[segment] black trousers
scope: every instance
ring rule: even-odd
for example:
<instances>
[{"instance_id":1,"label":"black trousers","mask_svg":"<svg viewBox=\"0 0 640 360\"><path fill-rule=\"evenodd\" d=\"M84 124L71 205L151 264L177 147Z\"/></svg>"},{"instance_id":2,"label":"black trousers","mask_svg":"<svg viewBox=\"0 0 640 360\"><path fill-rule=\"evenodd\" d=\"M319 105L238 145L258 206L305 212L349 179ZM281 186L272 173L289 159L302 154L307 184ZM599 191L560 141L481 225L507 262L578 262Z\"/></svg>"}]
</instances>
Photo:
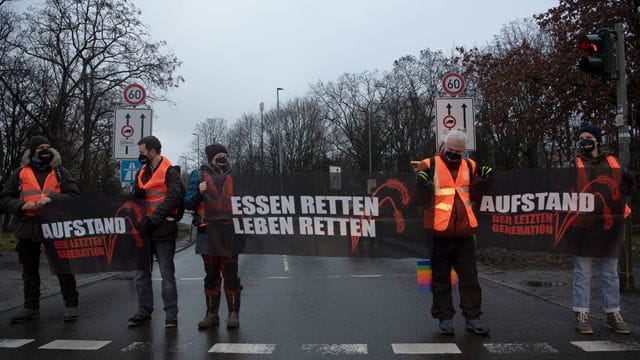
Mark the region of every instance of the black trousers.
<instances>
[{"instance_id":1,"label":"black trousers","mask_svg":"<svg viewBox=\"0 0 640 360\"><path fill-rule=\"evenodd\" d=\"M222 256L202 255L204 263L205 273L204 285L206 296L211 296L220 294L222 282L225 292L242 291L241 280L238 276L238 255L228 256Z\"/></svg>"},{"instance_id":2,"label":"black trousers","mask_svg":"<svg viewBox=\"0 0 640 360\"><path fill-rule=\"evenodd\" d=\"M478 280L478 275L475 258L475 246L473 237L448 239L433 237L432 271L433 281L432 287L433 293L433 302L431 312L434 318L441 320L453 318L455 311L452 301L452 290L450 273L452 268L456 271L458 278L458 283L460 299L460 305L463 315L466 319L475 319L481 316L481 290Z\"/></svg>"},{"instance_id":3,"label":"black trousers","mask_svg":"<svg viewBox=\"0 0 640 360\"><path fill-rule=\"evenodd\" d=\"M24 289L24 307L30 309L39 309L40 291L40 279L39 268L40 262L41 242L26 240L19 240L16 249L23 268L22 274ZM78 295L75 278L73 274L57 274L63 298L65 303L65 307L78 307Z\"/></svg>"}]
</instances>

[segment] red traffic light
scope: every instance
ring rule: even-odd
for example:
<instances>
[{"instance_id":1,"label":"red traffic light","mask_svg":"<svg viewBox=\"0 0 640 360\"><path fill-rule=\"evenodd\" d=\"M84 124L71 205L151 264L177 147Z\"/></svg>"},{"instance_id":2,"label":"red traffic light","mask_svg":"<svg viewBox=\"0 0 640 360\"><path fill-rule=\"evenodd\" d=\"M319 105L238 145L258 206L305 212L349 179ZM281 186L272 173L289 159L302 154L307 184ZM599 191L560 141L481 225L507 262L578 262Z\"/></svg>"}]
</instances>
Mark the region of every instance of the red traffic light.
<instances>
[{"instance_id":1,"label":"red traffic light","mask_svg":"<svg viewBox=\"0 0 640 360\"><path fill-rule=\"evenodd\" d=\"M578 45L578 49L585 51L598 52L601 48L603 40L599 35L595 34L588 34L590 35L585 35L580 38Z\"/></svg>"},{"instance_id":2,"label":"red traffic light","mask_svg":"<svg viewBox=\"0 0 640 360\"><path fill-rule=\"evenodd\" d=\"M589 73L593 76L600 76L605 79L609 79L611 75L611 31L608 29L600 29L594 34L589 34L581 36L578 41L578 48L584 53L578 64L578 68L584 72Z\"/></svg>"}]
</instances>

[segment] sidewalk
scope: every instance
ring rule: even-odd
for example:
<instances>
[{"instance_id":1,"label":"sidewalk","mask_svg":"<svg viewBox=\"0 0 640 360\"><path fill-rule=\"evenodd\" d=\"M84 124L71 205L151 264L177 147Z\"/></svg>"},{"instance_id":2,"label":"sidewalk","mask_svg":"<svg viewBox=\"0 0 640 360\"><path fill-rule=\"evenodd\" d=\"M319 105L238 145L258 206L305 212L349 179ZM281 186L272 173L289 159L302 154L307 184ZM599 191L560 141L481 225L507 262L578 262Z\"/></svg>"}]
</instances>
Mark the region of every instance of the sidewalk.
<instances>
[{"instance_id":1,"label":"sidewalk","mask_svg":"<svg viewBox=\"0 0 640 360\"><path fill-rule=\"evenodd\" d=\"M1 251L0 256L0 312L20 307L23 305L23 294L22 267L19 262L17 252L13 251ZM46 256L43 252L40 259L41 293L41 298L53 296L60 293L60 289L57 277L51 274ZM79 289L83 286L99 281L115 277L130 277L132 280L135 272L112 272L110 273L84 274L76 275L77 286ZM176 240L176 253L188 247L195 242L195 232L192 237L193 241L190 241L189 235L184 236Z\"/></svg>"},{"instance_id":2,"label":"sidewalk","mask_svg":"<svg viewBox=\"0 0 640 360\"><path fill-rule=\"evenodd\" d=\"M481 279L505 286L555 304L567 309L567 319L573 318L572 305L572 269L550 270L497 270L485 265L478 264L479 275ZM621 293L621 313L626 322L634 333L640 333L640 264L636 264L634 268L634 276L635 290ZM599 278L594 274L591 283L591 312L590 317L602 322L606 322L606 315L602 310ZM532 314L532 316L545 316L545 314Z\"/></svg>"}]
</instances>

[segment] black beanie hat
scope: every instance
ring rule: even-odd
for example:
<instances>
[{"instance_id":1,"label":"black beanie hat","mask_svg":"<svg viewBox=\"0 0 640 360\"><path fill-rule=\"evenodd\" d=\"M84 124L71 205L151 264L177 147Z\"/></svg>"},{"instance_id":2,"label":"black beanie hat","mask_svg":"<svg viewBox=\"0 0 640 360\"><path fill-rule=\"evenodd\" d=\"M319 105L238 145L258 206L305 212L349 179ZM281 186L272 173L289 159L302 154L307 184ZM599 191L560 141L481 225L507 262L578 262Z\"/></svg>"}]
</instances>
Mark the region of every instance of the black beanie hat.
<instances>
[{"instance_id":1,"label":"black beanie hat","mask_svg":"<svg viewBox=\"0 0 640 360\"><path fill-rule=\"evenodd\" d=\"M28 144L30 152L33 155L35 153L35 149L39 146L43 144L50 144L50 142L46 138L42 136L37 135L32 137L31 137Z\"/></svg>"},{"instance_id":2,"label":"black beanie hat","mask_svg":"<svg viewBox=\"0 0 640 360\"><path fill-rule=\"evenodd\" d=\"M219 153L223 153L228 154L228 152L226 148L221 144L216 143L206 146L205 151L207 158L208 161L211 161L215 155Z\"/></svg>"},{"instance_id":3,"label":"black beanie hat","mask_svg":"<svg viewBox=\"0 0 640 360\"><path fill-rule=\"evenodd\" d=\"M579 129L578 134L579 135L582 133L586 132L591 134L595 137L597 142L600 144L602 143L602 130L598 127L594 125L589 124L585 124Z\"/></svg>"}]
</instances>

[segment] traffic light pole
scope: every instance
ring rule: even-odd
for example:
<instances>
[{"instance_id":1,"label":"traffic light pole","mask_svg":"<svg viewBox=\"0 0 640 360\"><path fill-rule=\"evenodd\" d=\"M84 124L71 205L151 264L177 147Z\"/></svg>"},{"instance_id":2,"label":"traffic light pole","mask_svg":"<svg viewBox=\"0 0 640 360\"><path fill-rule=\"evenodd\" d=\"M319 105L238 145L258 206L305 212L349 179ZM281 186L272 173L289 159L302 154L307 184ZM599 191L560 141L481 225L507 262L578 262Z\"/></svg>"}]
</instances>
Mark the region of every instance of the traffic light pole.
<instances>
[{"instance_id":1,"label":"traffic light pole","mask_svg":"<svg viewBox=\"0 0 640 360\"><path fill-rule=\"evenodd\" d=\"M615 25L616 41L616 58L617 82L617 108L616 125L618 128L618 149L619 159L622 167L627 169L630 163L630 136L629 127L627 119L627 93L626 68L624 42L624 30L622 22ZM622 290L632 290L634 286L634 279L632 259L631 222L631 217L625 220L623 249L620 259L620 286Z\"/></svg>"}]
</instances>

